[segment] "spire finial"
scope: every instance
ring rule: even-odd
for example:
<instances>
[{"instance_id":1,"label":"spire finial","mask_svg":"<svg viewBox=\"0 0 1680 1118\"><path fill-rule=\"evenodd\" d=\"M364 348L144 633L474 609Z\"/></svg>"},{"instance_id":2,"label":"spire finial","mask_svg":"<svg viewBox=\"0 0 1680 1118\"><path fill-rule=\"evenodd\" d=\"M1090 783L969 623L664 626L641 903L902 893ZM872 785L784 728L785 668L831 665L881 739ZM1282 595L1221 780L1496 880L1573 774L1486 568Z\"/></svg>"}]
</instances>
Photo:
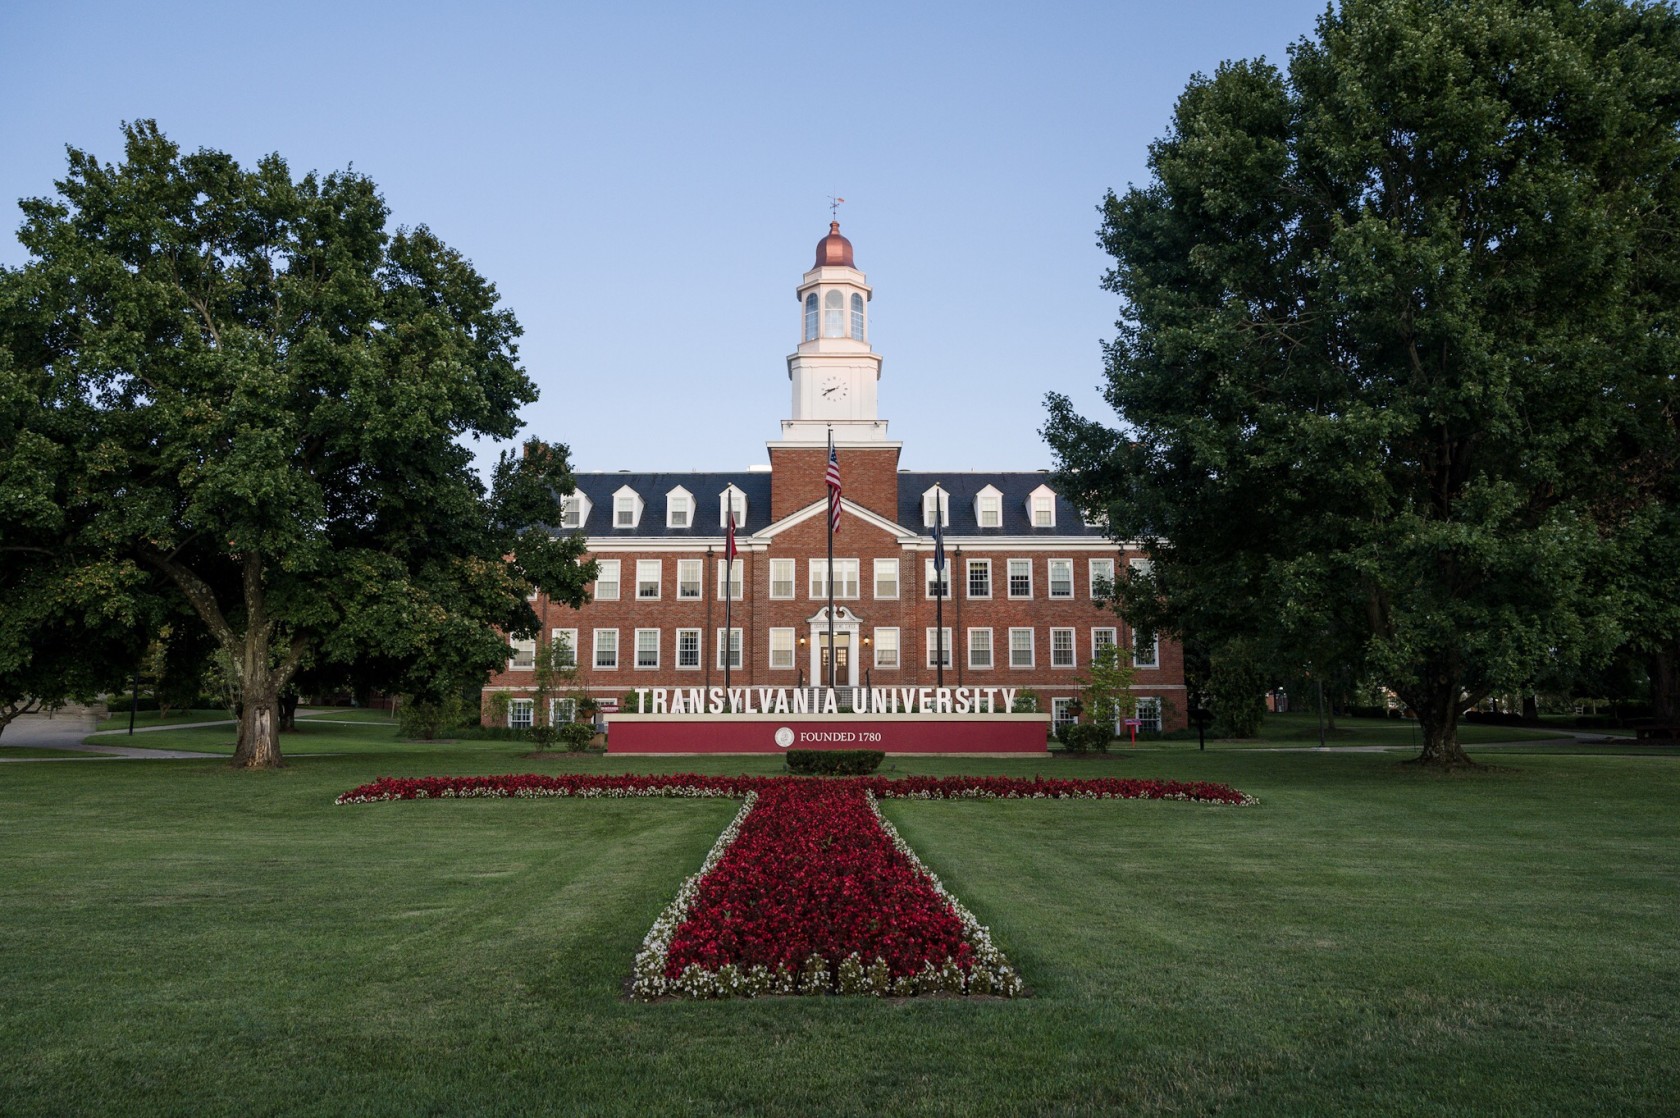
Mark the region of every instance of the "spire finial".
<instances>
[{"instance_id":1,"label":"spire finial","mask_svg":"<svg viewBox=\"0 0 1680 1118\"><path fill-rule=\"evenodd\" d=\"M834 195L829 196L831 215L831 222L837 222L837 210L838 206L846 201L844 198Z\"/></svg>"}]
</instances>

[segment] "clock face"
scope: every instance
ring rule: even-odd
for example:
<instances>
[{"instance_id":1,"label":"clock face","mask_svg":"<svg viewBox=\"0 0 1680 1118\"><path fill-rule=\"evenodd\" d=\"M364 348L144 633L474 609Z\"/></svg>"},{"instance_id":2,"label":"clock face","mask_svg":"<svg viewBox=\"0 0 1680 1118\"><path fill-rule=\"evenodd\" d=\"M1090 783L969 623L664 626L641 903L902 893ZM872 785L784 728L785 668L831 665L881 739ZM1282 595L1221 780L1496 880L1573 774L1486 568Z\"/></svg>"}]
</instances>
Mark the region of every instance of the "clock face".
<instances>
[{"instance_id":1,"label":"clock face","mask_svg":"<svg viewBox=\"0 0 1680 1118\"><path fill-rule=\"evenodd\" d=\"M848 384L845 378L832 375L823 379L818 386L821 399L825 401L840 401L845 399L848 393Z\"/></svg>"}]
</instances>

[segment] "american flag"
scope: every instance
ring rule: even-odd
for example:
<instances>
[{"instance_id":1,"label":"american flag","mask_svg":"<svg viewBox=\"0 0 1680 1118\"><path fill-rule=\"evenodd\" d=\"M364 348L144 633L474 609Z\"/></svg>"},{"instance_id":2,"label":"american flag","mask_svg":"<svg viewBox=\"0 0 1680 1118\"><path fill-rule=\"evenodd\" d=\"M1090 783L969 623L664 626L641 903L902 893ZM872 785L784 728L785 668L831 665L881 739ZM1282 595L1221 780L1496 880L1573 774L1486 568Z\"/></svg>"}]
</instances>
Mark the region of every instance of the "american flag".
<instances>
[{"instance_id":1,"label":"american flag","mask_svg":"<svg viewBox=\"0 0 1680 1118\"><path fill-rule=\"evenodd\" d=\"M828 496L830 529L832 533L838 531L840 526L842 486L840 470L835 449L831 439L829 450L829 455L826 478Z\"/></svg>"}]
</instances>

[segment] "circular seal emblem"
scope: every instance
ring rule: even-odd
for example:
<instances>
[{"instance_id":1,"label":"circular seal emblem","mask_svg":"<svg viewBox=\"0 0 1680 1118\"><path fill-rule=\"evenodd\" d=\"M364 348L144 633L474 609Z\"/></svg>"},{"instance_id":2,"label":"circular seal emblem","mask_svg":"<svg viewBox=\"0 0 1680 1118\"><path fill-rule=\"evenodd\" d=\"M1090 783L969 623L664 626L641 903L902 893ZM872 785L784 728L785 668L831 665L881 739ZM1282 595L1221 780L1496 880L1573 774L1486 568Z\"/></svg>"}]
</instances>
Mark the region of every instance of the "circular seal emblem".
<instances>
[{"instance_id":1,"label":"circular seal emblem","mask_svg":"<svg viewBox=\"0 0 1680 1118\"><path fill-rule=\"evenodd\" d=\"M790 747L793 743L795 739L794 731L789 727L784 726L778 728L775 732L774 737L775 743L781 748L785 749Z\"/></svg>"}]
</instances>

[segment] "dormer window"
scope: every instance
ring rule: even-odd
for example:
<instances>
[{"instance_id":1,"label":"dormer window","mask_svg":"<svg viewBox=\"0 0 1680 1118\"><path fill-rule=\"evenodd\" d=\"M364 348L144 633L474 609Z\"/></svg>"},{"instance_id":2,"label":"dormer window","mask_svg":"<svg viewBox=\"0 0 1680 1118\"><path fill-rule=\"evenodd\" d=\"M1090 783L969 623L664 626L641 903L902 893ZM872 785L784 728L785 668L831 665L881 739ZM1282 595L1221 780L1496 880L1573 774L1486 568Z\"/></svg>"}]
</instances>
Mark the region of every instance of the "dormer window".
<instances>
[{"instance_id":1,"label":"dormer window","mask_svg":"<svg viewBox=\"0 0 1680 1118\"><path fill-rule=\"evenodd\" d=\"M975 496L975 515L978 528L998 528L1002 526L1002 516L1003 500L1001 492L989 484Z\"/></svg>"},{"instance_id":2,"label":"dormer window","mask_svg":"<svg viewBox=\"0 0 1680 1118\"><path fill-rule=\"evenodd\" d=\"M814 291L806 296L804 307L804 332L803 336L806 341L816 340L818 333L818 296Z\"/></svg>"},{"instance_id":3,"label":"dormer window","mask_svg":"<svg viewBox=\"0 0 1680 1118\"><path fill-rule=\"evenodd\" d=\"M949 493L938 486L925 490L922 496L922 518L924 527L932 527L934 523L935 509L937 503L940 527L950 527Z\"/></svg>"},{"instance_id":4,"label":"dormer window","mask_svg":"<svg viewBox=\"0 0 1680 1118\"><path fill-rule=\"evenodd\" d=\"M844 305L844 297L840 291L829 291L824 298L824 336L835 338L844 337L843 323Z\"/></svg>"},{"instance_id":5,"label":"dormer window","mask_svg":"<svg viewBox=\"0 0 1680 1118\"><path fill-rule=\"evenodd\" d=\"M1037 528L1052 528L1056 526L1055 508L1056 496L1053 490L1041 485L1029 495L1027 504L1031 527Z\"/></svg>"},{"instance_id":6,"label":"dormer window","mask_svg":"<svg viewBox=\"0 0 1680 1118\"><path fill-rule=\"evenodd\" d=\"M742 530L746 520L747 510L746 494L733 485L729 485L720 495L719 508L719 527L726 529L728 524L730 510L734 510L735 522L738 531Z\"/></svg>"},{"instance_id":7,"label":"dormer window","mask_svg":"<svg viewBox=\"0 0 1680 1118\"><path fill-rule=\"evenodd\" d=\"M860 341L865 341L865 325L864 302L863 296L858 293L853 293L850 298L851 312L851 338Z\"/></svg>"},{"instance_id":8,"label":"dormer window","mask_svg":"<svg viewBox=\"0 0 1680 1118\"><path fill-rule=\"evenodd\" d=\"M588 497L579 491L561 498L561 527L565 529L580 529L586 523L591 507Z\"/></svg>"},{"instance_id":9,"label":"dormer window","mask_svg":"<svg viewBox=\"0 0 1680 1118\"><path fill-rule=\"evenodd\" d=\"M638 526L643 507L643 501L633 488L624 485L614 495L614 516L613 525L615 529L634 528Z\"/></svg>"},{"instance_id":10,"label":"dormer window","mask_svg":"<svg viewBox=\"0 0 1680 1118\"><path fill-rule=\"evenodd\" d=\"M679 487L667 493L666 507L667 511L667 527L675 529L687 529L691 527L693 516L693 497L686 489Z\"/></svg>"}]
</instances>

